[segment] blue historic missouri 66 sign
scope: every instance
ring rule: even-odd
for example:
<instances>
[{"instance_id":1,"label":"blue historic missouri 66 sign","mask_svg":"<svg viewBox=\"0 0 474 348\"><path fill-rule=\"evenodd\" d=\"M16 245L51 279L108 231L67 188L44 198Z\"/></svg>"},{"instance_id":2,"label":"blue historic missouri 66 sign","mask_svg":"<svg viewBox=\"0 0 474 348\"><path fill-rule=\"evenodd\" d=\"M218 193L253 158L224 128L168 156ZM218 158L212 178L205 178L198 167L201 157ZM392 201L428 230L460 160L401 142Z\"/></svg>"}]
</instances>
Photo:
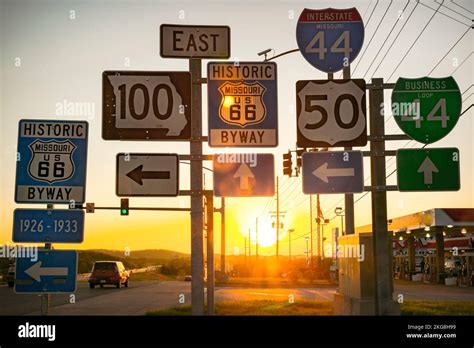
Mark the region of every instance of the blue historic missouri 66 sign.
<instances>
[{"instance_id":1,"label":"blue historic missouri 66 sign","mask_svg":"<svg viewBox=\"0 0 474 348\"><path fill-rule=\"evenodd\" d=\"M228 62L224 63L210 62L208 66L208 80L209 146L214 147L274 147L278 145L277 94L277 79L276 64L272 62Z\"/></svg>"},{"instance_id":2,"label":"blue historic missouri 66 sign","mask_svg":"<svg viewBox=\"0 0 474 348\"><path fill-rule=\"evenodd\" d=\"M86 163L87 157L88 122L83 121L21 120L19 124L18 153L16 177L15 202L20 203L69 203L82 204L85 200Z\"/></svg>"}]
</instances>

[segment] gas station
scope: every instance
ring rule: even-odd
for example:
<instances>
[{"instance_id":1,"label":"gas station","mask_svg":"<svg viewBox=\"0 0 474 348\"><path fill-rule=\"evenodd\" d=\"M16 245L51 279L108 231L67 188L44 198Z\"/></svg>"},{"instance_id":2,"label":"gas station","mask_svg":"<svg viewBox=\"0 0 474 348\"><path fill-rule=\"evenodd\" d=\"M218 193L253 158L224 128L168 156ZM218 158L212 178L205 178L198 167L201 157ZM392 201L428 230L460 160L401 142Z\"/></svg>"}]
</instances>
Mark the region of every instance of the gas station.
<instances>
[{"instance_id":1,"label":"gas station","mask_svg":"<svg viewBox=\"0 0 474 348\"><path fill-rule=\"evenodd\" d=\"M434 208L429 210L422 211L388 220L388 232L392 235L393 269L394 278L429 283L452 285L469 286L471 276L474 271L474 250L472 241L474 228L474 208ZM368 225L356 229L357 233L365 233L370 232L372 226Z\"/></svg>"}]
</instances>

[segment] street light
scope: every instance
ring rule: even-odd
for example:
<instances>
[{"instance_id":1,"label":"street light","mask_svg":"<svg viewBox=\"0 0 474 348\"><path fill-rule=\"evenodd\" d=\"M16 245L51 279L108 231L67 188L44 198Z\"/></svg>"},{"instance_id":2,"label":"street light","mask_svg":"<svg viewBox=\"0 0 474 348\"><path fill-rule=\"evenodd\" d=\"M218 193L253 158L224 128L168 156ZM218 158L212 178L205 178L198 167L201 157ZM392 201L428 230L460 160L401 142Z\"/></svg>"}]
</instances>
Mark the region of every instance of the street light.
<instances>
[{"instance_id":1,"label":"street light","mask_svg":"<svg viewBox=\"0 0 474 348\"><path fill-rule=\"evenodd\" d=\"M340 207L336 207L334 212L336 215L341 217L341 235L344 235L344 218L343 209Z\"/></svg>"},{"instance_id":2,"label":"street light","mask_svg":"<svg viewBox=\"0 0 474 348\"><path fill-rule=\"evenodd\" d=\"M290 229L288 230L289 242L289 262L291 262L291 233L294 232L294 229Z\"/></svg>"}]
</instances>

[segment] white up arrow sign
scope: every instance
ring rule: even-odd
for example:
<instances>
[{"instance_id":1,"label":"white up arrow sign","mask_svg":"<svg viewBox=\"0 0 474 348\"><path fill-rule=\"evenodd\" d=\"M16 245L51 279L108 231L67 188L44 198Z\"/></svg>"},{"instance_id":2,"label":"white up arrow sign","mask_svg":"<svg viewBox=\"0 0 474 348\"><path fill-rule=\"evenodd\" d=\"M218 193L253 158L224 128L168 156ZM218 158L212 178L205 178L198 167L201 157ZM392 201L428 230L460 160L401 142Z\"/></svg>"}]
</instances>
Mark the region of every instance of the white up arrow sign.
<instances>
[{"instance_id":1,"label":"white up arrow sign","mask_svg":"<svg viewBox=\"0 0 474 348\"><path fill-rule=\"evenodd\" d=\"M438 172L438 169L434 164L429 157L426 157L425 159L418 169L418 173L424 172L424 184L432 184L433 178L433 172Z\"/></svg>"},{"instance_id":2,"label":"white up arrow sign","mask_svg":"<svg viewBox=\"0 0 474 348\"><path fill-rule=\"evenodd\" d=\"M254 178L254 174L253 173L248 166L244 163L243 162L235 173L233 177L236 178L240 178L240 189L243 190L247 190L249 185L248 184L249 178Z\"/></svg>"},{"instance_id":3,"label":"white up arrow sign","mask_svg":"<svg viewBox=\"0 0 474 348\"><path fill-rule=\"evenodd\" d=\"M326 183L330 182L329 181L328 178L331 177L343 177L354 176L354 168L328 168L328 163L326 162L320 166L315 170L311 173L315 176Z\"/></svg>"},{"instance_id":4,"label":"white up arrow sign","mask_svg":"<svg viewBox=\"0 0 474 348\"><path fill-rule=\"evenodd\" d=\"M27 274L36 281L39 282L41 281L41 276L67 276L68 274L68 268L66 267L41 267L43 261L39 261L24 271Z\"/></svg>"}]
</instances>

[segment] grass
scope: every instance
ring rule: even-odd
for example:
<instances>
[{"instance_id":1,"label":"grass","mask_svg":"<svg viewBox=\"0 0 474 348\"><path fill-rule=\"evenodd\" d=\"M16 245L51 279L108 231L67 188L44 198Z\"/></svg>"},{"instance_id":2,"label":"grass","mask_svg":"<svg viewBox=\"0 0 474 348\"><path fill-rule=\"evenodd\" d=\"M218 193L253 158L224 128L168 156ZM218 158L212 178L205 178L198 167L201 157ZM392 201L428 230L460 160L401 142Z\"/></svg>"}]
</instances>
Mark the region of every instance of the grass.
<instances>
[{"instance_id":1,"label":"grass","mask_svg":"<svg viewBox=\"0 0 474 348\"><path fill-rule=\"evenodd\" d=\"M256 300L254 301L228 301L216 303L215 311L216 315L229 316L235 315L250 316L282 316L287 315L294 316L317 315L333 315L332 301L313 301L303 300L292 303L284 301ZM191 315L191 306L180 306L149 312L146 315Z\"/></svg>"},{"instance_id":2,"label":"grass","mask_svg":"<svg viewBox=\"0 0 474 348\"><path fill-rule=\"evenodd\" d=\"M149 272L132 273L130 276L130 281L162 281L173 280L174 278L158 273L158 272L151 271Z\"/></svg>"},{"instance_id":3,"label":"grass","mask_svg":"<svg viewBox=\"0 0 474 348\"><path fill-rule=\"evenodd\" d=\"M216 303L215 314L223 316L323 316L328 316L333 315L333 301L314 301L304 300L291 303L284 301L256 300L254 301L226 301ZM474 315L474 302L450 301L405 301L401 306L401 315L405 316L418 315L438 316L443 315ZM147 315L170 316L191 315L191 307L186 305L148 312Z\"/></svg>"},{"instance_id":4,"label":"grass","mask_svg":"<svg viewBox=\"0 0 474 348\"><path fill-rule=\"evenodd\" d=\"M405 301L401 306L401 315L426 315L430 316L451 315L474 315L474 302L470 301Z\"/></svg>"}]
</instances>

